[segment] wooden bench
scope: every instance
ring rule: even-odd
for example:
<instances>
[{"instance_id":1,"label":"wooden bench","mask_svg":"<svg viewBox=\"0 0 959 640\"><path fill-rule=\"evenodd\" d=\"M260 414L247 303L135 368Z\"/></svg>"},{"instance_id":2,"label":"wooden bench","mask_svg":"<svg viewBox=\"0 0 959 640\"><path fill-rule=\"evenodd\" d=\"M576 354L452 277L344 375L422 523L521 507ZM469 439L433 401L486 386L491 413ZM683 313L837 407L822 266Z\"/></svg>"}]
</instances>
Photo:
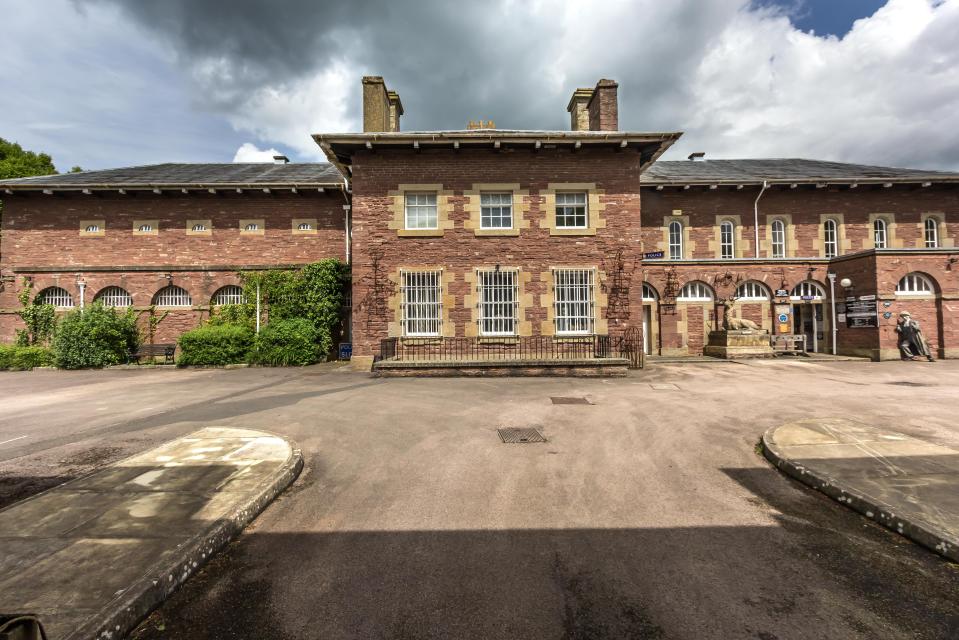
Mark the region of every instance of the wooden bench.
<instances>
[{"instance_id":1,"label":"wooden bench","mask_svg":"<svg viewBox=\"0 0 959 640\"><path fill-rule=\"evenodd\" d=\"M135 352L129 354L129 362L135 362L139 365L142 358L148 358L151 360L159 356L164 356L164 362L169 364L174 362L174 358L176 347L176 343L162 343L158 344L144 344Z\"/></svg>"},{"instance_id":2,"label":"wooden bench","mask_svg":"<svg viewBox=\"0 0 959 640\"><path fill-rule=\"evenodd\" d=\"M771 345L775 353L789 353L797 355L806 353L805 340L806 335L800 334L780 334L771 336Z\"/></svg>"}]
</instances>

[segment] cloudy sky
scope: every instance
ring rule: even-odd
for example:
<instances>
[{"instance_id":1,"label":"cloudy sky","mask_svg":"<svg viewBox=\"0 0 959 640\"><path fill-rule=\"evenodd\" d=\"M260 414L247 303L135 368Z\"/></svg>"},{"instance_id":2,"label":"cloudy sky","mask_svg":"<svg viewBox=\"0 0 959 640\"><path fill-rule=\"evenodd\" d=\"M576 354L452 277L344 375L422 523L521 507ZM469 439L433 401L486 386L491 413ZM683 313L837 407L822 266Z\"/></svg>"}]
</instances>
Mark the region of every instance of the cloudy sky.
<instances>
[{"instance_id":1,"label":"cloudy sky","mask_svg":"<svg viewBox=\"0 0 959 640\"><path fill-rule=\"evenodd\" d=\"M682 159L691 151L706 151L709 158L795 157L959 170L959 0L617 0L591 1L515 0L476 2L373 0L162 0L0 0L5 26L0 49L0 136L52 154L61 171L77 164L89 169L161 162L222 162L264 159L277 149L299 162L323 159L309 133L360 129L360 76L381 74L404 101L403 129L462 129L469 119L493 119L500 128L568 129L565 107L573 90L607 76L620 82L620 127L629 130L684 130L685 135L666 158Z\"/></svg>"}]
</instances>

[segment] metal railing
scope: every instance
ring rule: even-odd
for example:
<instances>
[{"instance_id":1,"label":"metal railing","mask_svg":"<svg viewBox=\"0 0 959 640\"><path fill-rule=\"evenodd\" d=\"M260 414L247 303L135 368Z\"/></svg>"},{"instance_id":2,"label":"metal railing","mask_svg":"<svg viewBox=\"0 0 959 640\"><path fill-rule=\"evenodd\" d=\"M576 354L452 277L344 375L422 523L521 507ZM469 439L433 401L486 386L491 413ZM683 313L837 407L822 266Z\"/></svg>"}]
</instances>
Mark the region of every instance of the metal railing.
<instances>
[{"instance_id":1,"label":"metal railing","mask_svg":"<svg viewBox=\"0 0 959 640\"><path fill-rule=\"evenodd\" d=\"M598 335L570 336L543 336L494 338L472 337L421 337L389 338L381 340L379 360L397 362L484 362L507 361L558 361L608 359L616 358L629 360L631 369L642 367L642 343L635 332L620 336Z\"/></svg>"}]
</instances>

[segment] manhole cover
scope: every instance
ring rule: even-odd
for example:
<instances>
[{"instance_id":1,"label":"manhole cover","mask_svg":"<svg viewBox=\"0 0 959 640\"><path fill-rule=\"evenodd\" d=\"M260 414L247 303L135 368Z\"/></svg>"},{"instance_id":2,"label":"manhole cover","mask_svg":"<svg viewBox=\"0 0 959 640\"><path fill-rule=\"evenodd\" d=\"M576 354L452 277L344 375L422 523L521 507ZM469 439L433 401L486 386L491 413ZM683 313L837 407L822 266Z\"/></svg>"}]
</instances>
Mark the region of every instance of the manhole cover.
<instances>
[{"instance_id":1,"label":"manhole cover","mask_svg":"<svg viewBox=\"0 0 959 640\"><path fill-rule=\"evenodd\" d=\"M546 438L540 433L538 429L532 428L503 428L497 430L500 437L503 443L542 443L547 442Z\"/></svg>"},{"instance_id":2,"label":"manhole cover","mask_svg":"<svg viewBox=\"0 0 959 640\"><path fill-rule=\"evenodd\" d=\"M593 404L584 397L551 397L552 404L557 405L588 405Z\"/></svg>"},{"instance_id":3,"label":"manhole cover","mask_svg":"<svg viewBox=\"0 0 959 640\"><path fill-rule=\"evenodd\" d=\"M679 390L679 387L677 385L670 383L654 383L650 385L653 390Z\"/></svg>"}]
</instances>

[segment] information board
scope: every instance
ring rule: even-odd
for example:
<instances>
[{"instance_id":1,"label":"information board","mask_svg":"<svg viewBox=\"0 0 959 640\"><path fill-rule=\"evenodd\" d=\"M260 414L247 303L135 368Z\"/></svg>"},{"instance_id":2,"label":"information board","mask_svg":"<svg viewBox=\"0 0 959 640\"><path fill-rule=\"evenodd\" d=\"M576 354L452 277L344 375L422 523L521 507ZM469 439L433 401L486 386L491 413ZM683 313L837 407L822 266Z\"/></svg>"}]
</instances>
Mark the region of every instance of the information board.
<instances>
[{"instance_id":1,"label":"information board","mask_svg":"<svg viewBox=\"0 0 959 640\"><path fill-rule=\"evenodd\" d=\"M878 312L877 303L874 296L867 296L873 299L847 300L845 304L845 318L847 328L874 328L879 326L878 319Z\"/></svg>"}]
</instances>

